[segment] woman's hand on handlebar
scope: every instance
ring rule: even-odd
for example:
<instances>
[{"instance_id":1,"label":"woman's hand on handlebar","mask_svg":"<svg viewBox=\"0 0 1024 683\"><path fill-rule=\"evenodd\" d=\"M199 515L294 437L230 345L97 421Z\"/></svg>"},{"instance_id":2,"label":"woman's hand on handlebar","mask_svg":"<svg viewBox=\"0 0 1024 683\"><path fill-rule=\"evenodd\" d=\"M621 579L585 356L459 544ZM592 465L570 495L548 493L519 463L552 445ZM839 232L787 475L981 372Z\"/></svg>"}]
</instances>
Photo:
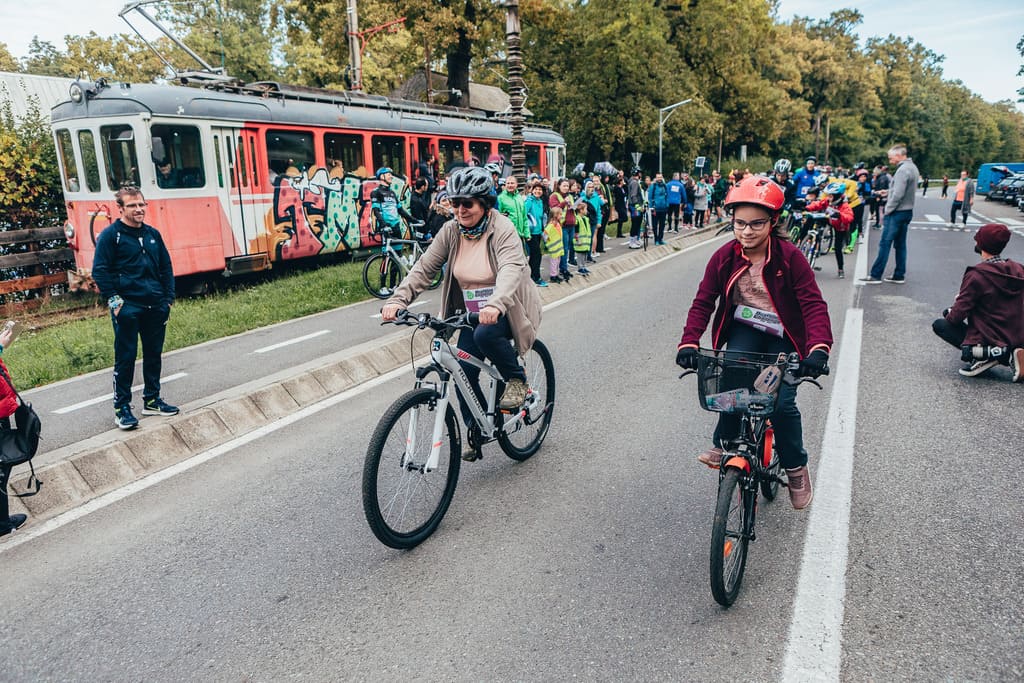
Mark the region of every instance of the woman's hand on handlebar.
<instances>
[{"instance_id":1,"label":"woman's hand on handlebar","mask_svg":"<svg viewBox=\"0 0 1024 683\"><path fill-rule=\"evenodd\" d=\"M486 306L479 311L479 320L480 324L488 325L497 323L501 314L499 310L492 306Z\"/></svg>"},{"instance_id":2,"label":"woman's hand on handlebar","mask_svg":"<svg viewBox=\"0 0 1024 683\"><path fill-rule=\"evenodd\" d=\"M392 322L396 320L398 312L404 309L400 304L387 304L381 309L382 319L383 322Z\"/></svg>"}]
</instances>

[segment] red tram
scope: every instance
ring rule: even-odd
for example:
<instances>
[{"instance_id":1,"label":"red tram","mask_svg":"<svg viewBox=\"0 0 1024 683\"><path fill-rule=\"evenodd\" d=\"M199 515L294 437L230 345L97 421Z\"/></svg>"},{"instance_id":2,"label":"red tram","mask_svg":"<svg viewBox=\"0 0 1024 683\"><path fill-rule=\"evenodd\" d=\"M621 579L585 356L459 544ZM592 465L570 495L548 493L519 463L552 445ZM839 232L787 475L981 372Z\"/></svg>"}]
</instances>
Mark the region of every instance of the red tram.
<instances>
[{"instance_id":1,"label":"red tram","mask_svg":"<svg viewBox=\"0 0 1024 683\"><path fill-rule=\"evenodd\" d=\"M170 251L176 276L244 273L270 268L277 261L365 249L377 243L370 236L369 196L376 183L371 174L382 165L395 169L397 193L408 201L408 182L419 162L434 154L441 168L475 157L485 161L494 154L511 157L510 129L506 122L481 112L348 92L325 91L261 83L238 87L201 88L173 85L99 83L73 83L69 100L52 108L51 124L60 162L68 219L65 230L80 276L89 276L98 233L119 216L113 194L127 184L140 186L149 203L147 222L159 228ZM528 167L543 176L564 174L564 138L548 128L529 126L524 131Z\"/></svg>"}]
</instances>

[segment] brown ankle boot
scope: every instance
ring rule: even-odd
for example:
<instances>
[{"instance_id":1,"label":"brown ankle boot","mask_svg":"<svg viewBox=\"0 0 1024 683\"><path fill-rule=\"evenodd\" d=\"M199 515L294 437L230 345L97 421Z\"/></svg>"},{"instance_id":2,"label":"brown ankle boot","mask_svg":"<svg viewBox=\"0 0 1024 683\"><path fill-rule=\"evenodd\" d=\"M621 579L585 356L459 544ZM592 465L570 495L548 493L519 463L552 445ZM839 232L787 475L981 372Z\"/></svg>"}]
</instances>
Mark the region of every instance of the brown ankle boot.
<instances>
[{"instance_id":1,"label":"brown ankle boot","mask_svg":"<svg viewBox=\"0 0 1024 683\"><path fill-rule=\"evenodd\" d=\"M792 469L786 469L789 493L793 508L799 510L803 509L809 505L813 497L812 485L808 469L805 465L801 467Z\"/></svg>"}]
</instances>

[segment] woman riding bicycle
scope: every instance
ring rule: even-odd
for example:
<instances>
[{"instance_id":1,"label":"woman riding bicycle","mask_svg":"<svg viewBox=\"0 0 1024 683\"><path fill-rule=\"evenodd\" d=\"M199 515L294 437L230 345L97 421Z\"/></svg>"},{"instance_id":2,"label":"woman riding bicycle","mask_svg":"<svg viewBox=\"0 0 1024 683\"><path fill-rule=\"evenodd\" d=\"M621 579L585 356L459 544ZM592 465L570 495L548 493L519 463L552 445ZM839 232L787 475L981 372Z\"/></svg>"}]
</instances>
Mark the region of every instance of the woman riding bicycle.
<instances>
[{"instance_id":1,"label":"woman riding bicycle","mask_svg":"<svg viewBox=\"0 0 1024 683\"><path fill-rule=\"evenodd\" d=\"M400 310L407 309L414 299L423 292L446 263L441 289L442 317L450 317L458 311L479 312L479 324L472 333L460 332L457 347L472 355L489 359L507 383L499 405L502 410L515 410L524 403L527 393L526 375L516 355L528 352L532 346L541 320L541 306L536 286L531 278L521 239L511 221L494 209L496 193L491 174L481 167L465 167L452 172L448 179L446 190L456 218L447 222L382 309L383 321L393 321ZM478 381L479 369L464 363L463 367L483 403ZM467 425L473 424L472 417L462 400L462 412Z\"/></svg>"},{"instance_id":2,"label":"woman riding bicycle","mask_svg":"<svg viewBox=\"0 0 1024 683\"><path fill-rule=\"evenodd\" d=\"M775 234L784 200L784 191L768 177L746 177L728 192L724 206L731 215L735 239L713 253L690 309L675 360L682 368L697 369L699 341L713 317L712 344L715 349L727 348L730 353L800 353L800 376L819 377L825 370L833 341L828 310L807 260L785 235ZM803 442L801 417L795 401L797 388L785 383L780 386L776 410L771 416L777 451L787 474L791 504L801 510L811 502L812 492ZM714 447L698 456L699 461L711 467L720 466L724 444L736 436L740 425L740 415L721 413L714 435ZM739 316L741 308L754 310L754 317ZM747 320L769 321L755 328Z\"/></svg>"}]
</instances>

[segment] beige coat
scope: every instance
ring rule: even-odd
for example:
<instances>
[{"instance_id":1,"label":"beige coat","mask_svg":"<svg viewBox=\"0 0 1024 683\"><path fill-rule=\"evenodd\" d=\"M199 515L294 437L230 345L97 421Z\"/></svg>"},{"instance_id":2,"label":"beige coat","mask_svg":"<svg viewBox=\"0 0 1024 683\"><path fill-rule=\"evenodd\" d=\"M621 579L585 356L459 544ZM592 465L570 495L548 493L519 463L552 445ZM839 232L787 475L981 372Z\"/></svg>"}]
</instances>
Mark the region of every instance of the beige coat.
<instances>
[{"instance_id":1,"label":"beige coat","mask_svg":"<svg viewBox=\"0 0 1024 683\"><path fill-rule=\"evenodd\" d=\"M488 241L488 253L492 268L496 274L495 290L487 302L487 306L493 306L508 318L518 352L523 355L532 347L543 314L536 284L531 280L522 241L509 219L492 209L490 213L490 227L480 238ZM418 295L425 290L445 263L454 263L461 241L458 223L452 219L444 225L429 247L386 303L407 308ZM441 316L448 317L466 309L461 288L454 280L450 264L445 273L441 288Z\"/></svg>"}]
</instances>

